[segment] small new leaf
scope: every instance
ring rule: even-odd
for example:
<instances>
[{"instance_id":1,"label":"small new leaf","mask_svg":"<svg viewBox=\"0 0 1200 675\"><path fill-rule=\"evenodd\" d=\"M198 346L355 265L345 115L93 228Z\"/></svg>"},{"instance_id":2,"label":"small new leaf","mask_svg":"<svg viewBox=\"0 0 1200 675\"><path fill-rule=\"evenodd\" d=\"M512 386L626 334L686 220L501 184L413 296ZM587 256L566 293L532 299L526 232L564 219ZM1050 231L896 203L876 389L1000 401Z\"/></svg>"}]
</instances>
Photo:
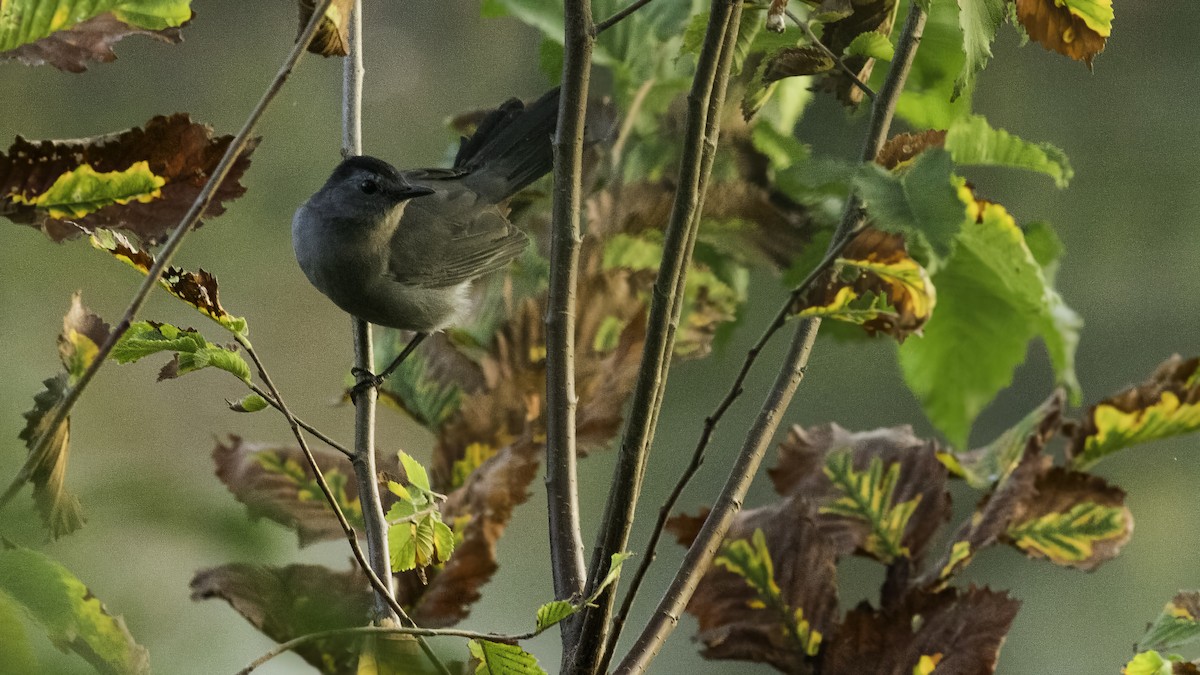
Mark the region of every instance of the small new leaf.
<instances>
[{"instance_id":1,"label":"small new leaf","mask_svg":"<svg viewBox=\"0 0 1200 675\"><path fill-rule=\"evenodd\" d=\"M261 396L255 393L251 393L236 401L226 401L232 411L246 413L251 413L260 411L268 407L267 401Z\"/></svg>"},{"instance_id":2,"label":"small new leaf","mask_svg":"<svg viewBox=\"0 0 1200 675\"><path fill-rule=\"evenodd\" d=\"M500 643L484 640L471 640L468 645L470 653L478 662L474 675L547 675L540 666L536 658L517 645Z\"/></svg>"},{"instance_id":3,"label":"small new leaf","mask_svg":"<svg viewBox=\"0 0 1200 675\"><path fill-rule=\"evenodd\" d=\"M424 467L415 459L403 451L399 451L399 458L402 468L404 469L408 484L416 487L421 491L428 494L431 490L431 488L428 475Z\"/></svg>"},{"instance_id":4,"label":"small new leaf","mask_svg":"<svg viewBox=\"0 0 1200 675\"><path fill-rule=\"evenodd\" d=\"M869 31L859 35L853 39L843 52L844 56L861 56L889 62L894 58L895 49L887 36L874 31Z\"/></svg>"},{"instance_id":5,"label":"small new leaf","mask_svg":"<svg viewBox=\"0 0 1200 675\"><path fill-rule=\"evenodd\" d=\"M540 633L567 618L575 614L579 608L571 602L563 600L555 600L543 605L537 610L536 619L536 631Z\"/></svg>"},{"instance_id":6,"label":"small new leaf","mask_svg":"<svg viewBox=\"0 0 1200 675\"><path fill-rule=\"evenodd\" d=\"M181 329L172 325L146 321L133 323L113 349L112 357L120 363L132 363L150 355L165 351L174 352L174 360L160 371L159 379L171 379L212 366L230 373L248 383L251 379L250 369L242 357L234 350L211 343L193 329Z\"/></svg>"}]
</instances>

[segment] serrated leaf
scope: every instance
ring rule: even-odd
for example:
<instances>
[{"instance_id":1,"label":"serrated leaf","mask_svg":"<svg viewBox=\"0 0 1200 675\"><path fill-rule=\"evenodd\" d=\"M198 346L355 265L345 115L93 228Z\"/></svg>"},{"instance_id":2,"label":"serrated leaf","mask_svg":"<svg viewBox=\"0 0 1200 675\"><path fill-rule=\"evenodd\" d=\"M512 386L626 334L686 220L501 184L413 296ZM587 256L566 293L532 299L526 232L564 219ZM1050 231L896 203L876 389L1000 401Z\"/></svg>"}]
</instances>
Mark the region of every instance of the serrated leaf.
<instances>
[{"instance_id":1,"label":"serrated leaf","mask_svg":"<svg viewBox=\"0 0 1200 675\"><path fill-rule=\"evenodd\" d=\"M416 537L416 527L413 523L407 521L389 526L388 533L389 555L393 572L399 572L416 569L418 563L418 557Z\"/></svg>"},{"instance_id":2,"label":"serrated leaf","mask_svg":"<svg viewBox=\"0 0 1200 675\"><path fill-rule=\"evenodd\" d=\"M843 56L861 56L889 62L894 58L895 49L887 36L874 31L868 31L857 36L846 46L843 52Z\"/></svg>"},{"instance_id":3,"label":"serrated leaf","mask_svg":"<svg viewBox=\"0 0 1200 675\"><path fill-rule=\"evenodd\" d=\"M193 122L186 113L151 118L143 127L81 139L29 141L18 136L6 154L0 154L0 214L16 223L27 224L43 231L53 240L62 241L101 229L120 229L151 245L161 243L178 224L208 181L233 139L232 135L216 136L210 126ZM44 193L61 177L87 165L97 173L124 172L144 161L150 173L164 180L160 197L147 202L134 200L101 208L81 218L56 218L45 209L13 201L13 195L21 195L26 202ZM226 203L243 195L246 188L237 183L250 164L250 156L260 139L252 138L234 164L202 216L206 219L222 215ZM13 5L6 2L3 12Z\"/></svg>"},{"instance_id":4,"label":"serrated leaf","mask_svg":"<svg viewBox=\"0 0 1200 675\"><path fill-rule=\"evenodd\" d=\"M1166 604L1160 614L1138 643L1138 650L1173 650L1200 637L1200 591L1181 591Z\"/></svg>"},{"instance_id":5,"label":"serrated leaf","mask_svg":"<svg viewBox=\"0 0 1200 675\"><path fill-rule=\"evenodd\" d=\"M945 147L957 165L989 165L1025 169L1045 174L1053 178L1058 188L1066 188L1075 173L1063 151L1047 143L1033 143L1025 141L1001 129L992 129L985 117L974 115L957 119L946 132Z\"/></svg>"},{"instance_id":6,"label":"serrated leaf","mask_svg":"<svg viewBox=\"0 0 1200 675\"><path fill-rule=\"evenodd\" d=\"M536 619L536 631L541 632L553 626L576 613L579 609L579 607L565 600L555 600L543 605L537 610Z\"/></svg>"},{"instance_id":7,"label":"serrated leaf","mask_svg":"<svg viewBox=\"0 0 1200 675\"><path fill-rule=\"evenodd\" d=\"M1061 390L1051 395L1049 399L1016 424L986 446L968 452L939 454L939 458L953 474L962 478L974 489L987 489L1005 480L1017 466L1023 457L1031 451L1039 451L1059 429L1065 398Z\"/></svg>"},{"instance_id":8,"label":"serrated leaf","mask_svg":"<svg viewBox=\"0 0 1200 675\"><path fill-rule=\"evenodd\" d=\"M1035 484L1036 498L1026 499L1018 507L1004 535L1005 540L1031 557L1043 557L1059 565L1091 570L1115 556L1132 535L1133 517L1124 503L1125 493L1096 476L1055 467L1039 475Z\"/></svg>"},{"instance_id":9,"label":"serrated leaf","mask_svg":"<svg viewBox=\"0 0 1200 675\"><path fill-rule=\"evenodd\" d=\"M1111 35L1113 15L1112 0L1016 0L1016 16L1030 38L1043 45L1046 49L1056 51L1073 59L1084 61L1090 67L1095 56L1104 50L1107 38Z\"/></svg>"},{"instance_id":10,"label":"serrated leaf","mask_svg":"<svg viewBox=\"0 0 1200 675\"><path fill-rule=\"evenodd\" d=\"M251 413L260 411L268 407L267 401L261 396L255 393L251 393L236 401L226 401L231 410L236 412Z\"/></svg>"},{"instance_id":11,"label":"serrated leaf","mask_svg":"<svg viewBox=\"0 0 1200 675\"><path fill-rule=\"evenodd\" d=\"M0 593L19 606L44 629L52 642L61 649L73 651L85 659L100 672L124 675L150 673L146 649L136 643L120 617L112 615L81 581L64 566L41 553L28 549L6 544L0 552Z\"/></svg>"},{"instance_id":12,"label":"serrated leaf","mask_svg":"<svg viewBox=\"0 0 1200 675\"><path fill-rule=\"evenodd\" d=\"M401 465L404 470L408 484L416 487L423 492L427 493L431 491L428 475L424 467L415 459L403 451L398 454Z\"/></svg>"},{"instance_id":13,"label":"serrated leaf","mask_svg":"<svg viewBox=\"0 0 1200 675\"><path fill-rule=\"evenodd\" d=\"M963 32L963 43L962 47L965 57L963 68L955 82L954 95L955 99L967 87L971 84L976 74L983 70L992 55L991 46L998 28L1005 18L1007 0L958 0L960 25Z\"/></svg>"},{"instance_id":14,"label":"serrated leaf","mask_svg":"<svg viewBox=\"0 0 1200 675\"><path fill-rule=\"evenodd\" d=\"M821 40L835 54L842 54L856 39L869 40L873 38L860 38L864 33L873 32L883 36L891 35L899 4L896 0L824 0L813 16L825 20ZM829 71L822 79L820 86L823 90L833 91L841 102L849 106L858 105L863 99L864 94L840 68ZM874 69L875 60L865 56L848 56L842 61L850 71L855 73L860 81L867 83Z\"/></svg>"},{"instance_id":15,"label":"serrated leaf","mask_svg":"<svg viewBox=\"0 0 1200 675\"><path fill-rule=\"evenodd\" d=\"M536 658L517 645L506 644L482 640L470 640L469 649L472 656L479 661L475 671L475 675L546 675L544 670L540 666Z\"/></svg>"},{"instance_id":16,"label":"serrated leaf","mask_svg":"<svg viewBox=\"0 0 1200 675\"><path fill-rule=\"evenodd\" d=\"M88 61L111 61L116 58L110 46L128 35L139 34L149 35L165 42L181 41L177 28L191 18L190 0L99 0L91 2L79 2L75 0L8 0L0 6L0 60L15 59L30 65L49 63L62 70L81 72L86 69Z\"/></svg>"},{"instance_id":17,"label":"serrated leaf","mask_svg":"<svg viewBox=\"0 0 1200 675\"><path fill-rule=\"evenodd\" d=\"M900 463L889 464L885 471L882 459L877 456L872 458L865 471L855 471L851 452L838 452L829 456L824 467L825 474L841 492L841 496L834 501L820 508L820 512L863 520L870 525L870 533L863 545L866 550L885 563L891 563L896 557L909 557L912 553L901 543L908 523L920 502L920 496L904 502L894 503L893 498L900 475Z\"/></svg>"},{"instance_id":18,"label":"serrated leaf","mask_svg":"<svg viewBox=\"0 0 1200 675\"><path fill-rule=\"evenodd\" d=\"M133 163L127 170L100 173L86 164L59 176L47 190L33 197L27 197L19 193L10 196L14 202L45 210L52 218L63 219L81 218L102 208L116 204L127 204L133 201L147 203L161 196L161 188L166 183L165 179L152 173L146 161Z\"/></svg>"},{"instance_id":19,"label":"serrated leaf","mask_svg":"<svg viewBox=\"0 0 1200 675\"><path fill-rule=\"evenodd\" d=\"M170 293L231 332L244 337L248 331L248 324L244 318L231 315L222 306L219 297L219 289L216 277L203 269L194 273L175 267L168 267L160 277L159 284ZM147 252L140 250L121 234L102 229L90 233L89 240L93 247L107 252L144 275L148 273L155 263L155 258Z\"/></svg>"},{"instance_id":20,"label":"serrated leaf","mask_svg":"<svg viewBox=\"0 0 1200 675\"><path fill-rule=\"evenodd\" d=\"M442 365L444 370L448 360L452 358L466 358L456 355L446 354L444 350L455 348L442 341L444 347L436 352L427 348L419 349L410 354L380 388L380 399L392 404L411 415L417 422L432 430L436 430L451 417L461 404L464 390L456 381L431 372ZM381 353L376 357L384 364L394 357L387 353ZM430 363L434 359L442 363Z\"/></svg>"},{"instance_id":21,"label":"serrated leaf","mask_svg":"<svg viewBox=\"0 0 1200 675\"><path fill-rule=\"evenodd\" d=\"M879 229L904 234L908 240L918 239L927 242L936 256L945 257L949 255L952 240L964 220L964 206L952 183L951 155L938 148L930 148L920 154L912 164L897 173L890 172L873 163L864 165L854 180L874 225Z\"/></svg>"},{"instance_id":22,"label":"serrated leaf","mask_svg":"<svg viewBox=\"0 0 1200 675\"><path fill-rule=\"evenodd\" d=\"M1081 322L1050 285L1012 217L1002 205L978 202L969 207L978 215L967 219L956 236L953 255L932 276L938 291L938 311L924 327L923 337L906 341L900 348L900 363L907 385L917 394L929 419L958 447L965 446L973 420L1001 389L1011 383L1013 371L1025 358L1028 342L1039 335L1045 339L1059 382L1074 390L1074 351ZM975 202L964 187L962 199Z\"/></svg>"},{"instance_id":23,"label":"serrated leaf","mask_svg":"<svg viewBox=\"0 0 1200 675\"><path fill-rule=\"evenodd\" d=\"M1073 431L1068 451L1072 466L1079 469L1089 469L1106 456L1133 445L1200 430L1200 362L1200 358L1185 359L1175 356L1161 364L1148 381L1119 393L1091 407L1082 424Z\"/></svg>"},{"instance_id":24,"label":"serrated leaf","mask_svg":"<svg viewBox=\"0 0 1200 675\"><path fill-rule=\"evenodd\" d=\"M427 567L435 564L434 519L433 515L426 515L418 520L413 530L413 541L415 545L415 554L416 564L421 567Z\"/></svg>"},{"instance_id":25,"label":"serrated leaf","mask_svg":"<svg viewBox=\"0 0 1200 675\"><path fill-rule=\"evenodd\" d=\"M433 536L435 556L436 560L440 563L444 563L450 559L453 553L456 542L455 536L453 530L441 520L440 516L433 518Z\"/></svg>"},{"instance_id":26,"label":"serrated leaf","mask_svg":"<svg viewBox=\"0 0 1200 675\"><path fill-rule=\"evenodd\" d=\"M246 382L252 380L249 367L239 354L232 350L209 342L195 330L178 328L172 325L146 321L133 323L112 350L111 356L120 363L132 363L150 355L165 351L174 353L174 360L160 373L159 380L173 378L210 367L214 367L232 374Z\"/></svg>"}]
</instances>

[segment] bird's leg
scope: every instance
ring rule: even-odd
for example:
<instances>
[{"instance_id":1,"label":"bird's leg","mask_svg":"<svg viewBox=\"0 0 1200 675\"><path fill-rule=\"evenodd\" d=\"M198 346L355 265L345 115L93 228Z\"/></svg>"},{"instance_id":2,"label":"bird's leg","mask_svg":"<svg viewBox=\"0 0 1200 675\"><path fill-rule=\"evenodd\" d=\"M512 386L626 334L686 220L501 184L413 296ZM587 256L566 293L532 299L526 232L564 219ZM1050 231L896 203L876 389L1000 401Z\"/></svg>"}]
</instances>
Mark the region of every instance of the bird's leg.
<instances>
[{"instance_id":1,"label":"bird's leg","mask_svg":"<svg viewBox=\"0 0 1200 675\"><path fill-rule=\"evenodd\" d=\"M386 378L392 374L429 334L427 333L419 332L414 334L411 340L396 358L392 361L390 365L377 375L360 368L353 368L351 372L357 378L357 382L350 392L351 401L354 401L358 395L370 388L378 388Z\"/></svg>"}]
</instances>

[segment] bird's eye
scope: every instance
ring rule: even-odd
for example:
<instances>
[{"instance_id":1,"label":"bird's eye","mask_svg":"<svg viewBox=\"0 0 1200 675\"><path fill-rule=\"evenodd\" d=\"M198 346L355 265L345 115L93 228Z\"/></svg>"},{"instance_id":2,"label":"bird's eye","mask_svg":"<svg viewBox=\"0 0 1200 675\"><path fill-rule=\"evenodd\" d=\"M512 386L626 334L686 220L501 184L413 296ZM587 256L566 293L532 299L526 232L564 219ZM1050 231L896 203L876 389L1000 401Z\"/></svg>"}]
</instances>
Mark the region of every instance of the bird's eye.
<instances>
[{"instance_id":1,"label":"bird's eye","mask_svg":"<svg viewBox=\"0 0 1200 675\"><path fill-rule=\"evenodd\" d=\"M366 179L359 184L359 188L362 193L369 195L373 195L379 191L379 185L374 179Z\"/></svg>"}]
</instances>

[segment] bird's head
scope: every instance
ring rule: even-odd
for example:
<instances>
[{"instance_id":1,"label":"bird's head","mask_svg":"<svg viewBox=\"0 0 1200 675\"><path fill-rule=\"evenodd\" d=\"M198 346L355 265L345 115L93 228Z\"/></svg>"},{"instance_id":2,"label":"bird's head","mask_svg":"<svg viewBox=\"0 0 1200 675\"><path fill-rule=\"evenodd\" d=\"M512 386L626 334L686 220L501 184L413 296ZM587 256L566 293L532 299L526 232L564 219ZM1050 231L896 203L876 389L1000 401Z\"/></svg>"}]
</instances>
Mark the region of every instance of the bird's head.
<instances>
[{"instance_id":1,"label":"bird's head","mask_svg":"<svg viewBox=\"0 0 1200 675\"><path fill-rule=\"evenodd\" d=\"M431 188L410 183L388 162L369 156L354 156L340 163L314 199L321 210L338 213L339 219L372 221L391 211L398 205L411 199L433 193Z\"/></svg>"}]
</instances>

